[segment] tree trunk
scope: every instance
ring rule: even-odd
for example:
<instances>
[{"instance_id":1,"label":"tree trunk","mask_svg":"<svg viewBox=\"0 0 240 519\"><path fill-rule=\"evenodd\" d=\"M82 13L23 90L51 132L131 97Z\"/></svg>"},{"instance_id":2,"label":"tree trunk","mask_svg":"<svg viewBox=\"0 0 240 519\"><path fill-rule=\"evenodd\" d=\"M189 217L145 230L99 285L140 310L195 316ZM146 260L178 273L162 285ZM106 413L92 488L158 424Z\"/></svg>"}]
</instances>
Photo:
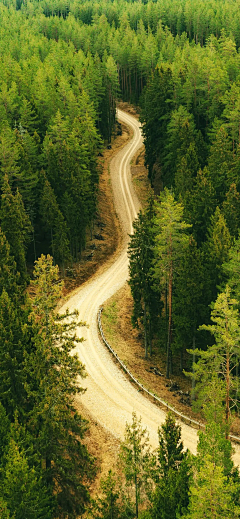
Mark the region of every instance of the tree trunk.
<instances>
[{"instance_id":1,"label":"tree trunk","mask_svg":"<svg viewBox=\"0 0 240 519\"><path fill-rule=\"evenodd\" d=\"M194 353L193 354L193 365L196 361L195 348L195 332L194 330L193 339L193 343L192 348ZM192 401L196 400L195 399L195 378L193 375L192 382ZM192 365L192 371L194 376L194 368Z\"/></svg>"},{"instance_id":2,"label":"tree trunk","mask_svg":"<svg viewBox=\"0 0 240 519\"><path fill-rule=\"evenodd\" d=\"M152 355L152 332L151 321L151 317L149 317L149 348L150 358Z\"/></svg>"},{"instance_id":3,"label":"tree trunk","mask_svg":"<svg viewBox=\"0 0 240 519\"><path fill-rule=\"evenodd\" d=\"M145 350L145 358L149 357L148 356L148 349L147 332L147 326L146 309L146 304L144 300L144 334Z\"/></svg>"},{"instance_id":4,"label":"tree trunk","mask_svg":"<svg viewBox=\"0 0 240 519\"><path fill-rule=\"evenodd\" d=\"M136 508L136 518L138 518L138 485L137 476L135 473L135 492Z\"/></svg>"},{"instance_id":5,"label":"tree trunk","mask_svg":"<svg viewBox=\"0 0 240 519\"><path fill-rule=\"evenodd\" d=\"M171 265L170 272L169 280L168 295L168 308L169 312L168 321L168 331L167 350L167 360L166 377L169 378L170 370L170 363L171 343L171 335L172 315L172 267Z\"/></svg>"},{"instance_id":6,"label":"tree trunk","mask_svg":"<svg viewBox=\"0 0 240 519\"><path fill-rule=\"evenodd\" d=\"M226 423L227 427L226 432L226 439L229 439L229 425L230 409L229 405L230 393L230 365L229 356L229 352L227 349L227 353L226 372Z\"/></svg>"},{"instance_id":7,"label":"tree trunk","mask_svg":"<svg viewBox=\"0 0 240 519\"><path fill-rule=\"evenodd\" d=\"M236 401L238 401L239 384L239 360L237 354L236 357L236 385L237 383L236 392ZM238 416L239 414L239 410L237 406L238 412Z\"/></svg>"},{"instance_id":8,"label":"tree trunk","mask_svg":"<svg viewBox=\"0 0 240 519\"><path fill-rule=\"evenodd\" d=\"M183 369L183 352L181 348L180 355L180 370L182 373Z\"/></svg>"}]
</instances>

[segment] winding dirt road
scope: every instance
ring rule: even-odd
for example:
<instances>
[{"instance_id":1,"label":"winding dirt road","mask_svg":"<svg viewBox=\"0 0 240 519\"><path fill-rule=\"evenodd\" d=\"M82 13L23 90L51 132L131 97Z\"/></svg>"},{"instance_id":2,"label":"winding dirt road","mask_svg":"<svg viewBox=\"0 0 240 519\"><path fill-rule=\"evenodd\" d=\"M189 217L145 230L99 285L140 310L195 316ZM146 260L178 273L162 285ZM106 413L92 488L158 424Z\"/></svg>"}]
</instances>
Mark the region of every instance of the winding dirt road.
<instances>
[{"instance_id":1,"label":"winding dirt road","mask_svg":"<svg viewBox=\"0 0 240 519\"><path fill-rule=\"evenodd\" d=\"M79 328L79 336L84 337L85 341L79 344L76 349L82 362L85 366L88 375L85 380L80 379L80 385L87 388L85 394L80 397L84 406L89 410L93 418L119 439L123 439L126 422L131 422L133 410L142 418L142 424L148 429L151 444L155 448L158 444L157 428L165 419L165 413L152 403L134 388L113 361L109 353L102 344L98 336L97 321L97 313L100 306L119 289L123 286L128 276L128 265L127 250L128 236L132 231L132 221L137 215L140 206L135 194L130 177L130 161L142 144L142 140L139 123L135 118L119 110L118 115L119 120L130 126L134 133L133 138L114 157L111 162L110 170L116 210L122 225L123 231L122 250L114 263L110 264L102 274L89 281L78 290L68 301L61 310L78 309L80 320L88 322L89 328ZM197 431L186 425L181 423L183 442L195 454L197 442ZM240 447L236 446L235 463L240 466Z\"/></svg>"}]
</instances>

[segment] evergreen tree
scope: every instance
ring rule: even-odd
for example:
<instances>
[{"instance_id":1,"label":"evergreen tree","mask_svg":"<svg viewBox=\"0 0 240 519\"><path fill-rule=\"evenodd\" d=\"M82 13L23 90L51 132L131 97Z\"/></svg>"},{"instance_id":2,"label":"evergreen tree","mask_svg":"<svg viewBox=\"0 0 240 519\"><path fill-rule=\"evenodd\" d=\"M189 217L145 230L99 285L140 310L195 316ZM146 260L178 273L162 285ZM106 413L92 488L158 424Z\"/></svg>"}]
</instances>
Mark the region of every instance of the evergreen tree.
<instances>
[{"instance_id":1,"label":"evergreen tree","mask_svg":"<svg viewBox=\"0 0 240 519\"><path fill-rule=\"evenodd\" d=\"M230 247L231 247L231 237L224 218L219 208L217 207L215 212L211 219L211 223L208 229L207 239L204 245L206 272L205 276L206 276L208 291L208 304L216 299L219 287L224 284L225 278L224 272L222 266L223 263L227 261Z\"/></svg>"},{"instance_id":2,"label":"evergreen tree","mask_svg":"<svg viewBox=\"0 0 240 519\"><path fill-rule=\"evenodd\" d=\"M27 245L31 231L31 222L25 211L22 198L18 190L15 195L12 192L6 175L5 177L2 192L1 201L0 218L2 231L5 235L10 246L10 251L16 262L17 268L21 276L22 283L25 283L27 278L26 259L25 254Z\"/></svg>"},{"instance_id":3,"label":"evergreen tree","mask_svg":"<svg viewBox=\"0 0 240 519\"><path fill-rule=\"evenodd\" d=\"M226 129L222 125L217 132L215 139L211 147L208 162L208 170L211 181L217 196L218 201L220 202L224 200L224 194L228 191L229 183L229 176L232 165L233 157L230 149L231 145Z\"/></svg>"},{"instance_id":4,"label":"evergreen tree","mask_svg":"<svg viewBox=\"0 0 240 519\"><path fill-rule=\"evenodd\" d=\"M197 248L196 242L192 236L188 246L180 259L175 282L175 290L173 294L173 313L174 341L173 348L180 352L181 363L180 368L183 369L182 363L183 353L191 344L194 350L196 342L198 327L203 322L206 311L204 301L204 269L203 254L201 250ZM195 361L194 355L193 362Z\"/></svg>"},{"instance_id":5,"label":"evergreen tree","mask_svg":"<svg viewBox=\"0 0 240 519\"><path fill-rule=\"evenodd\" d=\"M233 447L230 441L226 436L226 421L224 405L225 393L224 382L220 380L216 373L209 373L209 377L208 381L202 389L200 397L204 416L206 421L206 428L202 431L198 431L199 439L197 450L198 450L197 465L199 467L204 464L207 458L213 463L223 469L224 476L235 478L235 472L232 459Z\"/></svg>"},{"instance_id":6,"label":"evergreen tree","mask_svg":"<svg viewBox=\"0 0 240 519\"><path fill-rule=\"evenodd\" d=\"M189 453L183 451L183 444L181 440L181 431L180 426L176 424L174 417L169 413L164 423L159 430L159 438L158 461L156 475L156 488L151 497L151 505L150 514L152 519L174 519L181 516L187 508L189 499L188 498L190 475L190 462Z\"/></svg>"},{"instance_id":7,"label":"evergreen tree","mask_svg":"<svg viewBox=\"0 0 240 519\"><path fill-rule=\"evenodd\" d=\"M168 125L167 134L167 142L165 148L165 155L163 169L165 184L170 187L175 183L177 193L184 195L184 192L192 187L193 179L198 171L199 165L195 140L196 138L196 131L193 116L181 105L178 109L173 111L171 115L171 119ZM183 165L183 159L186 165L184 180L179 170Z\"/></svg>"},{"instance_id":8,"label":"evergreen tree","mask_svg":"<svg viewBox=\"0 0 240 519\"><path fill-rule=\"evenodd\" d=\"M237 238L239 233L240 225L240 197L239 193L236 188L236 184L234 183L230 185L229 191L226 194L226 198L223 202L222 208L222 212L227 224L227 226L230 232L232 237Z\"/></svg>"},{"instance_id":9,"label":"evergreen tree","mask_svg":"<svg viewBox=\"0 0 240 519\"><path fill-rule=\"evenodd\" d=\"M92 500L91 509L90 509L88 517L92 517L95 519L130 519L135 516L130 501L124 496L120 486L119 482L116 478L115 474L110 470L106 478L101 481L101 486L102 497L98 497L96 500Z\"/></svg>"},{"instance_id":10,"label":"evergreen tree","mask_svg":"<svg viewBox=\"0 0 240 519\"><path fill-rule=\"evenodd\" d=\"M48 180L45 180L40 205L40 212L42 216L42 220L45 226L45 230L50 231L50 236L51 250L53 258L56 262L63 266L64 271L64 263L70 256L69 243L67 235L67 228L66 223L62 214L60 210L53 190Z\"/></svg>"},{"instance_id":11,"label":"evergreen tree","mask_svg":"<svg viewBox=\"0 0 240 519\"><path fill-rule=\"evenodd\" d=\"M54 267L50 256L41 256L36 263L34 273L35 280L31 283L34 296L32 303L32 316L34 352L26 356L26 363L25 367L29 380L27 387L28 396L34 401L34 406L29 415L27 427L33 438L33 444L39 460L44 468L44 479L49 489L56 498L57 503L55 512L56 516L73 518L83 513L85 505L89 500L88 483L95 471L93 460L82 441L86 430L86 422L77 412L74 401L75 395L84 391L78 384L78 377L85 377L84 368L76 355L70 354L76 343L83 340L76 335L76 329L81 323L77 322L77 312L58 315L55 310L61 293L62 285L58 280L58 267Z\"/></svg>"},{"instance_id":12,"label":"evergreen tree","mask_svg":"<svg viewBox=\"0 0 240 519\"><path fill-rule=\"evenodd\" d=\"M7 507L7 505L5 501L4 501L2 497L0 497L0 515L1 519L15 519L10 517L10 513Z\"/></svg>"},{"instance_id":13,"label":"evergreen tree","mask_svg":"<svg viewBox=\"0 0 240 519\"><path fill-rule=\"evenodd\" d=\"M183 221L183 205L175 201L174 196L169 190L165 188L156 205L156 213L155 224L157 228L155 243L155 254L154 275L160 284L161 288L167 286L167 308L165 308L166 316L168 316L167 355L167 360L166 375L169 379L170 369L171 348L172 338L172 298L175 270L182 254L189 241L189 237L186 232L191 226Z\"/></svg>"},{"instance_id":14,"label":"evergreen tree","mask_svg":"<svg viewBox=\"0 0 240 519\"><path fill-rule=\"evenodd\" d=\"M18 445L11 438L4 471L4 477L0 484L1 492L11 515L16 519L39 519L41 518L52 519L52 504L46 489L34 468L30 468L25 453L20 452Z\"/></svg>"},{"instance_id":15,"label":"evergreen tree","mask_svg":"<svg viewBox=\"0 0 240 519\"><path fill-rule=\"evenodd\" d=\"M24 364L24 356L29 346L29 332L27 324L27 312L23 309L18 307L18 301L13 303L4 288L0 297L0 335L1 339L0 344L0 399L7 412L8 416L12 418L17 407L22 413L26 403L26 392L24 388L25 379Z\"/></svg>"},{"instance_id":16,"label":"evergreen tree","mask_svg":"<svg viewBox=\"0 0 240 519\"><path fill-rule=\"evenodd\" d=\"M151 485L150 477L154 459L150 451L148 437L146 429L143 429L141 425L141 419L137 418L136 413L133 412L132 417L132 424L126 424L125 438L121 445L120 452L120 458L125 476L127 486L133 485L135 497L134 499L135 509L135 517L139 518L139 505L141 502L141 493L145 492L146 493L150 484Z\"/></svg>"},{"instance_id":17,"label":"evergreen tree","mask_svg":"<svg viewBox=\"0 0 240 519\"><path fill-rule=\"evenodd\" d=\"M210 219L216 207L216 201L215 192L208 176L207 167L202 170L199 170L192 190L186 193L184 200L184 216L188 222L190 222L193 226L193 235L199 247L205 240L207 231L210 224Z\"/></svg>"},{"instance_id":18,"label":"evergreen tree","mask_svg":"<svg viewBox=\"0 0 240 519\"><path fill-rule=\"evenodd\" d=\"M1 295L4 288L7 293L13 299L19 296L21 291L18 284L20 279L19 275L16 271L16 264L13 259L13 258L10 254L10 246L5 237L0 227L0 293Z\"/></svg>"},{"instance_id":19,"label":"evergreen tree","mask_svg":"<svg viewBox=\"0 0 240 519\"><path fill-rule=\"evenodd\" d=\"M211 314L211 319L214 324L208 325L202 325L200 329L209 331L214 337L216 342L205 351L200 350L196 350L195 353L199 358L198 362L194 367L194 375L198 381L199 401L204 401L206 390L206 385L210 384L211 379L221 374L219 385L223 384L223 400L225 400L225 425L226 437L228 438L230 423L230 408L235 405L235 386L233 373L236 365L236 356L239 346L239 315L236 306L236 300L231 298L229 286L227 286L225 291L219 295L213 306Z\"/></svg>"},{"instance_id":20,"label":"evergreen tree","mask_svg":"<svg viewBox=\"0 0 240 519\"><path fill-rule=\"evenodd\" d=\"M171 110L173 102L173 87L172 72L169 66L162 66L157 68L149 79L149 83L142 96L141 105L142 107L140 120L143 124L143 129L144 141L146 152L145 158L149 173L149 177L153 186L157 172L161 177L161 167L163 163L163 158L166 130L171 114ZM160 182L164 182L163 178Z\"/></svg>"},{"instance_id":21,"label":"evergreen tree","mask_svg":"<svg viewBox=\"0 0 240 519\"><path fill-rule=\"evenodd\" d=\"M190 488L190 498L189 513L183 516L183 519L203 519L201 518L212 519L238 519L240 512L240 507L234 504L234 496L236 491L236 487L233 482L223 475L223 468L213 464L206 456L204 465L197 472L195 476L194 481Z\"/></svg>"},{"instance_id":22,"label":"evergreen tree","mask_svg":"<svg viewBox=\"0 0 240 519\"><path fill-rule=\"evenodd\" d=\"M223 271L226 273L228 285L231 287L233 295L236 298L238 307L239 309L240 299L240 237L234 243L229 252L229 258L227 262L223 264Z\"/></svg>"},{"instance_id":23,"label":"evergreen tree","mask_svg":"<svg viewBox=\"0 0 240 519\"><path fill-rule=\"evenodd\" d=\"M131 237L128 251L129 259L129 266L130 278L129 282L134 303L132 319L133 326L139 326L139 322L143 324L145 341L145 357L147 358L149 349L150 356L152 352L152 335L154 330L161 305L158 299L158 294L154 291L153 286L152 271L154 255L154 245L155 231L153 222L154 214L153 199L151 199L147 208L144 214L140 211L137 220L133 223L134 233Z\"/></svg>"},{"instance_id":24,"label":"evergreen tree","mask_svg":"<svg viewBox=\"0 0 240 519\"><path fill-rule=\"evenodd\" d=\"M6 452L6 447L7 447L9 443L10 433L10 421L6 413L6 411L2 404L0 402L0 463L2 466L2 460L3 456Z\"/></svg>"}]
</instances>

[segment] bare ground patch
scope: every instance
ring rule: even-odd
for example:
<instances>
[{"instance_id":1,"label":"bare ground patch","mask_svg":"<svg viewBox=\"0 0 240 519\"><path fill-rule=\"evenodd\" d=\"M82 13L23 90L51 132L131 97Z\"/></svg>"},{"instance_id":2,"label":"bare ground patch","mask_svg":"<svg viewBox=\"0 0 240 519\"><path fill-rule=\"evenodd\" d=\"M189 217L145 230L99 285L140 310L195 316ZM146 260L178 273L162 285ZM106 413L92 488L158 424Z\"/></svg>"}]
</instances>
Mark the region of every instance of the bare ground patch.
<instances>
[{"instance_id":1,"label":"bare ground patch","mask_svg":"<svg viewBox=\"0 0 240 519\"><path fill-rule=\"evenodd\" d=\"M102 315L102 325L105 337L121 359L139 382L146 388L152 392L179 411L195 420L204 421L200 413L194 413L190 405L183 402L189 400L185 393L190 393L191 389L191 383L189 379L179 371L179 373L171 376L171 382L175 385L179 386L179 390L182 391L183 395L179 395L178 391L170 391L169 382L165 375L166 371L166 364L164 360L164 352L158 349L155 344L153 353L151 357L145 358L144 341L142 331L132 327L131 319L133 302L129 285L126 283L124 287L115 294L105 303ZM240 427L240 420L237 416L233 422L231 429L232 434L239 435ZM159 371L162 375L156 374ZM154 373L153 368L156 368Z\"/></svg>"},{"instance_id":2,"label":"bare ground patch","mask_svg":"<svg viewBox=\"0 0 240 519\"><path fill-rule=\"evenodd\" d=\"M88 231L86 247L82 254L81 259L68 270L68 274L65 279L64 296L65 296L81 285L96 273L106 261L117 251L121 241L121 231L119 221L116 214L113 201L112 189L110 180L109 167L112 158L115 153L124 146L131 136L131 133L128 127L122 124L122 135L118 136L114 139L110 149L105 149L102 157L99 157L99 167L101 171L100 175L99 184L97 208L97 216L92 231Z\"/></svg>"}]
</instances>

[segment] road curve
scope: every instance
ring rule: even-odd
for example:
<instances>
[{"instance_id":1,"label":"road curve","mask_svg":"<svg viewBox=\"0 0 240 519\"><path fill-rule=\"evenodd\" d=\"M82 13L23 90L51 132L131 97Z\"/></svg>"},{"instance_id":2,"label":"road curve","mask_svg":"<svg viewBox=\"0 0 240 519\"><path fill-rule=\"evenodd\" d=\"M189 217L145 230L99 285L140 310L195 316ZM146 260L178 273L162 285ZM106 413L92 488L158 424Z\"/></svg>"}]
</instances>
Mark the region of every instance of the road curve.
<instances>
[{"instance_id":1,"label":"road curve","mask_svg":"<svg viewBox=\"0 0 240 519\"><path fill-rule=\"evenodd\" d=\"M112 360L111 356L99 339L97 325L97 313L100 306L119 289L123 286L128 276L128 265L127 250L128 236L132 231L132 220L136 217L140 207L131 182L130 173L130 161L142 144L142 140L139 123L135 118L118 109L118 119L132 128L134 137L114 157L111 162L110 171L114 197L115 207L123 228L123 237L122 248L115 262L108 267L102 274L84 284L68 301L62 308L62 311L77 309L81 320L87 322L88 328L79 327L79 336L84 337L85 341L76 346L76 350L81 361L85 366L88 375L86 379L79 381L80 385L87 388L86 392L79 397L84 405L90 412L92 417L119 439L123 439L126 422L131 422L133 410L142 418L142 425L148 428L151 445L156 448L158 444L157 428L165 419L166 414L137 391ZM184 446L195 453L197 442L197 431L189 426L181 423ZM240 464L240 448L236 446L235 463Z\"/></svg>"}]
</instances>

